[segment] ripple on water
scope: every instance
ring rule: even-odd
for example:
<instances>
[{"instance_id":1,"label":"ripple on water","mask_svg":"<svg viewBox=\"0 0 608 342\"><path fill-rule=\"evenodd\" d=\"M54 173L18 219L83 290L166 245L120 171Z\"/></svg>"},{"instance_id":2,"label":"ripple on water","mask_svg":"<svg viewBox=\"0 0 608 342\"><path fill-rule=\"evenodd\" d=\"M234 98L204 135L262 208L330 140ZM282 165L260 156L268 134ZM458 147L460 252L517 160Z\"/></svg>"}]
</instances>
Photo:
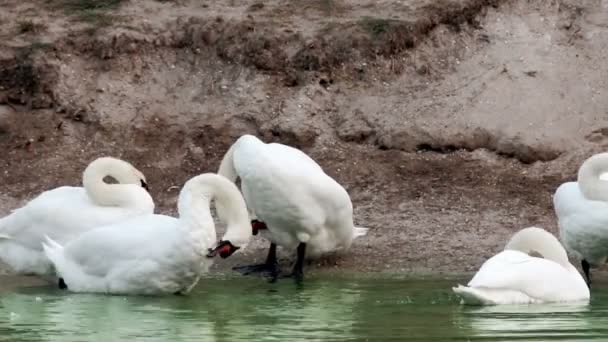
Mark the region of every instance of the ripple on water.
<instances>
[{"instance_id":1,"label":"ripple on water","mask_svg":"<svg viewBox=\"0 0 608 342\"><path fill-rule=\"evenodd\" d=\"M591 304L518 305L508 306L474 307L462 306L450 290L455 280L428 280L349 278L308 278L300 287L287 279L271 285L260 278L236 278L213 279L203 282L188 296L145 297L109 296L85 294L71 294L51 288L33 288L0 294L0 341L81 341L85 340L174 341L383 341L391 340L480 341L507 341L604 340L608 333L608 292L600 286L594 289Z\"/></svg>"}]
</instances>

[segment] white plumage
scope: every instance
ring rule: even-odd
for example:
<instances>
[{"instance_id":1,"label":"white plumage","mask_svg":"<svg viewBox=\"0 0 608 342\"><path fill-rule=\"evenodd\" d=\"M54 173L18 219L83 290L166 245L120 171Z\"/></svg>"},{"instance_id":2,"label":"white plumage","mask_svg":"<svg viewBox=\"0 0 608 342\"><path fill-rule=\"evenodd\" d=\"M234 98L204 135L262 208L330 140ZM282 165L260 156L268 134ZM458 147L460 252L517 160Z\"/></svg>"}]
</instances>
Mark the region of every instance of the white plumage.
<instances>
[{"instance_id":1,"label":"white plumage","mask_svg":"<svg viewBox=\"0 0 608 342\"><path fill-rule=\"evenodd\" d=\"M348 249L355 238L366 234L367 228L356 228L353 223L353 207L349 196L344 188L324 172L320 166L302 151L288 146L276 143L267 144L252 135L244 135L237 140L225 155L218 172L233 181L240 177L242 192L252 217L263 221L269 230L261 232L273 243L292 250L304 243L306 257L317 257L324 253Z\"/></svg>"},{"instance_id":2,"label":"white plumage","mask_svg":"<svg viewBox=\"0 0 608 342\"><path fill-rule=\"evenodd\" d=\"M62 244L95 227L121 221L139 215L153 213L154 203L150 195L142 186L146 186L144 175L127 162L113 158L105 157L94 160L83 172L83 187L64 186L44 192L21 208L15 210L9 215L0 220L0 258L17 273L45 275L51 273L50 263L43 253L42 243L47 235ZM102 179L107 176L113 176L120 184L107 184Z\"/></svg>"},{"instance_id":3,"label":"white plumage","mask_svg":"<svg viewBox=\"0 0 608 342\"><path fill-rule=\"evenodd\" d=\"M608 256L608 181L603 179L604 173L608 171L608 153L601 153L588 158L579 169L577 182L568 182L559 186L553 197L554 208L557 216L560 230L560 238L567 250L578 258L582 260L583 268L590 282L589 269L590 265L603 264Z\"/></svg>"},{"instance_id":4,"label":"white plumage","mask_svg":"<svg viewBox=\"0 0 608 342\"><path fill-rule=\"evenodd\" d=\"M484 305L493 304L530 304L535 303L588 301L590 297L589 290L582 276L569 262L566 252L555 236L541 228L531 227L523 229L514 235L503 251L486 261L467 286L460 285L452 290L461 297L464 303Z\"/></svg>"},{"instance_id":5,"label":"white plumage","mask_svg":"<svg viewBox=\"0 0 608 342\"><path fill-rule=\"evenodd\" d=\"M222 209L218 211L219 218L227 224L227 230L221 243L226 247L233 247L227 255L232 254L236 249L245 247L251 235L251 228L245 203L236 186L223 177L215 174L203 174L193 178L186 183L180 193L178 203L179 219L168 216L148 214L115 224L92 230L67 243L64 247L51 240L44 244L45 253L53 263L59 275L69 290L76 292L96 292L118 294L141 294L188 293L198 281L200 276L207 271L212 259L206 257L205 253L217 239L215 227L210 211L210 202L215 199L216 205L221 205Z\"/></svg>"}]
</instances>

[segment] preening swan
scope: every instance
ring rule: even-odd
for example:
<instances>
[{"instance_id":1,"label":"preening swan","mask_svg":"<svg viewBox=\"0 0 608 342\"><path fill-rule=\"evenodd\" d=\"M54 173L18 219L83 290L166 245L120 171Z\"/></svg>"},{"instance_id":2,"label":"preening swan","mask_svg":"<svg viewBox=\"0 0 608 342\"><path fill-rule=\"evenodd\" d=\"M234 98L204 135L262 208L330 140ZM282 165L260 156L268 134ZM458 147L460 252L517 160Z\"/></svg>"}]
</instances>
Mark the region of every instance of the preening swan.
<instances>
[{"instance_id":1,"label":"preening swan","mask_svg":"<svg viewBox=\"0 0 608 342\"><path fill-rule=\"evenodd\" d=\"M604 263L608 255L608 181L602 179L602 174L608 172L608 153L600 153L589 158L579 167L577 182L568 182L559 186L553 197L553 201L560 231L560 238L567 250L581 260L582 266L589 286L591 282L590 267Z\"/></svg>"},{"instance_id":2,"label":"preening swan","mask_svg":"<svg viewBox=\"0 0 608 342\"><path fill-rule=\"evenodd\" d=\"M489 305L496 304L521 304L559 302L581 302L588 301L590 297L589 289L580 273L570 264L565 250L555 236L541 228L531 227L520 230L514 235L508 243L503 251L486 261L467 286L454 287L453 291L462 298L463 302L467 304Z\"/></svg>"},{"instance_id":3,"label":"preening swan","mask_svg":"<svg viewBox=\"0 0 608 342\"><path fill-rule=\"evenodd\" d=\"M96 292L118 294L139 294L188 293L211 264L211 258L217 254L224 258L245 247L251 236L251 227L245 202L236 186L225 178L215 174L202 174L189 180L180 192L178 203L179 218L162 215L149 214L111 225L94 229L69 242L63 247L50 239L44 245L45 253L54 265L60 278L59 286L75 292ZM216 231L209 204L215 199L218 217L228 225L225 235L214 248L207 251L216 241Z\"/></svg>"},{"instance_id":4,"label":"preening swan","mask_svg":"<svg viewBox=\"0 0 608 342\"><path fill-rule=\"evenodd\" d=\"M0 220L0 258L17 273L45 275L52 273L51 264L43 254L42 244L46 235L62 244L84 232L96 227L121 221L139 215L153 213L154 203L148 191L144 175L129 163L115 158L103 157L95 160L88 165L83 174L83 187L64 186L44 192L25 205ZM106 184L103 179L107 176L113 177L120 184Z\"/></svg>"},{"instance_id":5,"label":"preening swan","mask_svg":"<svg viewBox=\"0 0 608 342\"><path fill-rule=\"evenodd\" d=\"M240 177L241 189L251 215L253 232L260 230L271 242L268 256L265 264L235 268L247 274L253 272L269 272L275 279L278 273L276 254L277 245L293 250L297 249L297 257L291 276L301 279L303 275L303 264L305 256L315 257L327 252L348 249L354 238L367 234L367 229L355 227L353 223L353 207L349 196L344 188L324 172L320 166L302 151L279 143L266 144L252 135L243 135L230 148L222 160L218 173L234 182Z\"/></svg>"}]
</instances>

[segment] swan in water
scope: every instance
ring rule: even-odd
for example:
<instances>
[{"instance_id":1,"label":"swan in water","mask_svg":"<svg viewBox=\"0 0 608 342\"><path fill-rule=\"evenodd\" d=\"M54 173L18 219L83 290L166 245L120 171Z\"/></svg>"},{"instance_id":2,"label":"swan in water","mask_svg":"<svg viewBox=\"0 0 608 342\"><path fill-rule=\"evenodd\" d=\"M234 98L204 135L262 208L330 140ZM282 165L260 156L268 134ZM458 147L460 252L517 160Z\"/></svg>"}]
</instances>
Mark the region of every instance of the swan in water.
<instances>
[{"instance_id":1,"label":"swan in water","mask_svg":"<svg viewBox=\"0 0 608 342\"><path fill-rule=\"evenodd\" d=\"M553 202L560 231L560 238L568 251L581 260L582 267L589 285L591 284L590 267L604 263L608 256L608 182L605 178L608 167L608 153L601 153L588 158L580 167L578 171L577 182L567 182L559 186L553 197Z\"/></svg>"},{"instance_id":2,"label":"swan in water","mask_svg":"<svg viewBox=\"0 0 608 342\"><path fill-rule=\"evenodd\" d=\"M582 276L569 261L566 251L555 236L541 228L531 227L520 230L514 235L508 243L503 251L486 261L467 286L454 287L453 291L462 298L463 302L467 304L519 304L561 302L581 302L588 301L590 297L590 292Z\"/></svg>"},{"instance_id":3,"label":"swan in water","mask_svg":"<svg viewBox=\"0 0 608 342\"><path fill-rule=\"evenodd\" d=\"M91 162L83 173L83 187L64 186L44 192L25 205L0 220L0 259L10 266L16 273L44 275L52 274L52 268L48 259L44 256L42 245L45 235L63 244L84 232L96 227L121 221L139 215L152 213L154 209L154 202L147 190L147 185L144 175L128 162L110 157L102 157ZM116 180L121 184L108 184L103 180L108 175Z\"/></svg>"},{"instance_id":4,"label":"swan in water","mask_svg":"<svg viewBox=\"0 0 608 342\"><path fill-rule=\"evenodd\" d=\"M43 245L45 253L54 265L59 277L59 287L76 292L96 292L116 294L145 294L150 295L167 293L186 294L194 287L203 273L207 272L213 257L218 254L223 258L227 258L240 248L244 248L252 235L252 231L245 202L236 185L219 175L209 173L197 176L186 182L179 195L178 202L179 218L155 214L142 215L129 220L91 230L62 246L49 238ZM226 233L213 249L209 248L216 242L216 231L209 204L215 200L218 217L227 224Z\"/></svg>"},{"instance_id":5,"label":"swan in water","mask_svg":"<svg viewBox=\"0 0 608 342\"><path fill-rule=\"evenodd\" d=\"M278 143L267 144L252 135L242 135L228 150L221 163L218 173L235 182L239 177L241 181L241 189L251 215L254 236L259 231L271 241L269 252L265 264L235 267L245 274L256 272L268 272L275 280L279 272L276 254L277 245L293 250L297 249L297 257L291 276L299 280L303 278L303 265L305 257L317 257L323 253L348 249L354 238L365 235L368 229L355 227L353 223L353 207L349 196L344 188L324 172L316 162L300 150Z\"/></svg>"}]
</instances>

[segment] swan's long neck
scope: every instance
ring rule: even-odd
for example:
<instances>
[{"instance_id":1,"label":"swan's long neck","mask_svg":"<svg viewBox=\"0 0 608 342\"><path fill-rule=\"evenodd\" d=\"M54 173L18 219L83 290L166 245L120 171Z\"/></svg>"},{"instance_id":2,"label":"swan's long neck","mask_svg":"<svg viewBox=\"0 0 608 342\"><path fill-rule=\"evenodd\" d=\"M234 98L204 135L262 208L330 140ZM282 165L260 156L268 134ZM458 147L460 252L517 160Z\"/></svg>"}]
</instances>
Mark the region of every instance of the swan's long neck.
<instances>
[{"instance_id":1,"label":"swan's long neck","mask_svg":"<svg viewBox=\"0 0 608 342\"><path fill-rule=\"evenodd\" d=\"M236 186L224 177L209 173L196 176L188 181L180 193L178 204L179 218L188 224L194 237L201 240L209 247L216 239L216 230L210 210L210 202L214 199L219 219L227 225L227 230L222 240L227 240L237 246L246 245L251 237L252 232L248 214L244 200Z\"/></svg>"},{"instance_id":2,"label":"swan's long neck","mask_svg":"<svg viewBox=\"0 0 608 342\"><path fill-rule=\"evenodd\" d=\"M104 206L128 206L135 205L134 200L133 191L138 191L139 186L131 184L109 184L104 182L103 177L110 176L120 181L123 177L122 172L128 172L129 164L113 158L100 158L91 163L85 170L83 174L83 185L88 195L96 204Z\"/></svg>"},{"instance_id":3,"label":"swan's long neck","mask_svg":"<svg viewBox=\"0 0 608 342\"><path fill-rule=\"evenodd\" d=\"M567 253L557 238L552 234L541 228L535 227L529 227L521 230L512 237L505 247L505 250L517 250L528 254L537 253L546 259L551 260L567 268L571 265L568 259Z\"/></svg>"},{"instance_id":4,"label":"swan's long neck","mask_svg":"<svg viewBox=\"0 0 608 342\"><path fill-rule=\"evenodd\" d=\"M221 161L220 166L218 170L218 174L225 177L232 182L236 182L238 175L234 165L234 159L233 157L236 144L235 142L228 150Z\"/></svg>"},{"instance_id":5,"label":"swan's long neck","mask_svg":"<svg viewBox=\"0 0 608 342\"><path fill-rule=\"evenodd\" d=\"M578 183L580 190L585 197L590 200L603 201L608 201L608 182L600 179L600 177L603 173L608 172L608 153L600 153L589 158L580 166L578 173Z\"/></svg>"},{"instance_id":6,"label":"swan's long neck","mask_svg":"<svg viewBox=\"0 0 608 342\"><path fill-rule=\"evenodd\" d=\"M205 246L210 246L216 239L216 231L214 221L210 211L210 206L213 195L204 189L198 192L195 185L190 180L184 187L180 193L178 200L178 210L180 219L189 229L191 234L196 241L200 241Z\"/></svg>"}]
</instances>

